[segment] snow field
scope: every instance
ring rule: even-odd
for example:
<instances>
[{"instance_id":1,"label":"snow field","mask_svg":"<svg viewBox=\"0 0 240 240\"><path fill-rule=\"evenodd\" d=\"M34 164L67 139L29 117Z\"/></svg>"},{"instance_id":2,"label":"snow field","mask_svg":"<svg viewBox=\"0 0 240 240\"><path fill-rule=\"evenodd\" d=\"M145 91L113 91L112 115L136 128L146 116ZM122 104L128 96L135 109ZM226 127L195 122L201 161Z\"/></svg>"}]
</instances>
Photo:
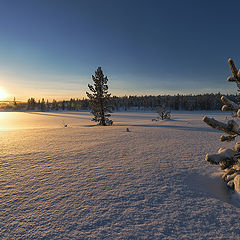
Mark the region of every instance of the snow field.
<instances>
[{"instance_id":1,"label":"snow field","mask_svg":"<svg viewBox=\"0 0 240 240\"><path fill-rule=\"evenodd\" d=\"M60 113L0 113L1 120L0 149L0 239L239 239L240 232L239 209L238 201L229 193L216 170L220 167L211 165L204 161L205 153L212 153L227 145L216 141L222 133L209 128L201 120L204 112L173 112L172 120L166 121L152 122L151 119L155 117L155 113L113 113L114 126L104 127L96 126L91 122L89 113L64 112ZM214 116L221 121L225 118L225 114L215 113L208 113L208 116ZM70 126L66 128L62 126L63 121ZM130 132L125 131L128 127Z\"/></svg>"}]
</instances>

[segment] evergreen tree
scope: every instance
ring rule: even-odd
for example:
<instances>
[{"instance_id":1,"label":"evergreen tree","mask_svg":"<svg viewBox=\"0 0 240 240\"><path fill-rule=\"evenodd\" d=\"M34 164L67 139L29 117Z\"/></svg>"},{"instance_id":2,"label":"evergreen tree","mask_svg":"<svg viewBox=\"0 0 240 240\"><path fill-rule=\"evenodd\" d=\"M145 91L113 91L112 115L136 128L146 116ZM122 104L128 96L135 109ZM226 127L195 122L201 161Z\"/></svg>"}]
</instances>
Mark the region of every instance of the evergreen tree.
<instances>
[{"instance_id":1,"label":"evergreen tree","mask_svg":"<svg viewBox=\"0 0 240 240\"><path fill-rule=\"evenodd\" d=\"M37 109L40 110L41 109L41 105L40 98L37 103Z\"/></svg>"},{"instance_id":2,"label":"evergreen tree","mask_svg":"<svg viewBox=\"0 0 240 240\"><path fill-rule=\"evenodd\" d=\"M27 110L35 110L36 104L36 102L34 98L30 98L29 100L28 98L27 105Z\"/></svg>"},{"instance_id":3,"label":"evergreen tree","mask_svg":"<svg viewBox=\"0 0 240 240\"><path fill-rule=\"evenodd\" d=\"M56 100L54 99L53 98L52 105L52 110L60 110L58 108L58 104Z\"/></svg>"},{"instance_id":4,"label":"evergreen tree","mask_svg":"<svg viewBox=\"0 0 240 240\"><path fill-rule=\"evenodd\" d=\"M87 96L89 97L90 101L91 112L94 116L91 121L95 121L99 123L99 125L105 126L107 125L111 125L113 120L109 120L110 114L110 104L109 106L110 99L110 95L112 95L108 93L108 84L107 86L108 79L103 73L101 69L101 67L98 67L97 71L95 71L95 76L92 75L92 79L94 83L94 85L87 84L89 88L92 93L86 92Z\"/></svg>"},{"instance_id":5,"label":"evergreen tree","mask_svg":"<svg viewBox=\"0 0 240 240\"><path fill-rule=\"evenodd\" d=\"M61 106L62 110L64 111L65 110L65 106L66 102L67 101L63 100Z\"/></svg>"},{"instance_id":6,"label":"evergreen tree","mask_svg":"<svg viewBox=\"0 0 240 240\"><path fill-rule=\"evenodd\" d=\"M13 110L17 110L17 106L16 99L14 96L13 105Z\"/></svg>"},{"instance_id":7,"label":"evergreen tree","mask_svg":"<svg viewBox=\"0 0 240 240\"><path fill-rule=\"evenodd\" d=\"M47 98L46 106L46 110L49 111L50 109L50 104Z\"/></svg>"},{"instance_id":8,"label":"evergreen tree","mask_svg":"<svg viewBox=\"0 0 240 240\"><path fill-rule=\"evenodd\" d=\"M222 178L227 184L227 186L235 190L240 195L240 142L236 142L235 146L231 149L232 148L220 148L216 154L207 154L205 159L212 164L220 165L225 172ZM235 121L236 118L240 118L240 105L232 101L228 98L222 95L221 100L224 104L221 111L232 111L234 119L230 120L229 119L227 123L218 121L213 118L210 118L206 116L203 119L203 121L213 128L220 130L228 135L223 135L219 138L222 142L226 141L229 142L235 140L240 134L240 130L239 125L237 121ZM232 71L232 76L227 79L231 82L235 82L240 90L240 70L237 69L232 59L228 61Z\"/></svg>"},{"instance_id":9,"label":"evergreen tree","mask_svg":"<svg viewBox=\"0 0 240 240\"><path fill-rule=\"evenodd\" d=\"M42 100L40 104L40 107L41 111L45 111L46 110L46 106L44 98L42 98Z\"/></svg>"},{"instance_id":10,"label":"evergreen tree","mask_svg":"<svg viewBox=\"0 0 240 240\"><path fill-rule=\"evenodd\" d=\"M30 98L29 100L28 98L27 105L27 110L30 110L31 106Z\"/></svg>"}]
</instances>

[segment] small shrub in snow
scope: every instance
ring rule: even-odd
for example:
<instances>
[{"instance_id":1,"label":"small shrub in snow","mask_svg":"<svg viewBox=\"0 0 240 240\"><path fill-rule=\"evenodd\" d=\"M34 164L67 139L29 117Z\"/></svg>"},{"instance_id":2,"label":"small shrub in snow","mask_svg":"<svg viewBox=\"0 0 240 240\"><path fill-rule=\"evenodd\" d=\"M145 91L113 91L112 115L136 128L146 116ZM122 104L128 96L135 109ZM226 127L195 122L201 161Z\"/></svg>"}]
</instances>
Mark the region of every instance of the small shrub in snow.
<instances>
[{"instance_id":1,"label":"small shrub in snow","mask_svg":"<svg viewBox=\"0 0 240 240\"><path fill-rule=\"evenodd\" d=\"M216 154L207 154L205 159L212 164L216 164L221 166L221 167L225 172L222 178L226 182L227 186L235 190L239 195L240 193L240 144L238 141L233 148L234 149L230 149L220 148ZM234 119L230 120L226 123L221 122L214 119L215 118L210 118L205 116L203 119L204 122L213 128L220 130L228 135L222 135L220 138L221 141L227 141L227 142L235 140L237 136L240 136L240 131L238 123ZM240 118L240 105L230 100L222 95L221 100L224 104L221 111L230 111L235 113L231 116ZM240 90L240 70L237 70L234 63L232 59L229 59L229 64L232 71L232 76L228 78L228 82L235 82Z\"/></svg>"},{"instance_id":2,"label":"small shrub in snow","mask_svg":"<svg viewBox=\"0 0 240 240\"><path fill-rule=\"evenodd\" d=\"M159 120L159 117L163 120L166 119L170 119L171 115L170 111L167 111L166 109L166 105L164 104L160 107L156 108L155 112L156 110L156 113L160 114L158 115L160 116L155 120ZM152 121L154 121L153 118Z\"/></svg>"}]
</instances>

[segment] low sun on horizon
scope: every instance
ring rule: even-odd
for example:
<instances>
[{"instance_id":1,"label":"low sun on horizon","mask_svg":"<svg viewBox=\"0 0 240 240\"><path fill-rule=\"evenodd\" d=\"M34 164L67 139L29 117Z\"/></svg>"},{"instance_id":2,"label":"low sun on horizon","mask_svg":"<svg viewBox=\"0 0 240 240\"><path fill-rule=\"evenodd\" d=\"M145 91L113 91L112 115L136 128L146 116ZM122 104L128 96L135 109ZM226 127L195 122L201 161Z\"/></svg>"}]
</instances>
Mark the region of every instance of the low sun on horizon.
<instances>
[{"instance_id":1,"label":"low sun on horizon","mask_svg":"<svg viewBox=\"0 0 240 240\"><path fill-rule=\"evenodd\" d=\"M9 97L9 95L5 89L1 87L0 88L0 102L2 100L6 100L7 97Z\"/></svg>"}]
</instances>

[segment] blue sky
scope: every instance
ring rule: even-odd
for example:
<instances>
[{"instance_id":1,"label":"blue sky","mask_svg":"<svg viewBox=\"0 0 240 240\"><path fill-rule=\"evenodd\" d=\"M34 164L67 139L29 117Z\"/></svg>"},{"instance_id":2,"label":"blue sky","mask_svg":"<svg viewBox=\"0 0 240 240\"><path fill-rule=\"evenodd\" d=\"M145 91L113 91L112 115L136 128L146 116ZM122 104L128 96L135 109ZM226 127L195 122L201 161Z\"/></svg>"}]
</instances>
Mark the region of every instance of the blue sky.
<instances>
[{"instance_id":1,"label":"blue sky","mask_svg":"<svg viewBox=\"0 0 240 240\"><path fill-rule=\"evenodd\" d=\"M29 97L61 98L78 97L86 97L87 84L91 82L91 76L99 65L109 79L109 90L113 95L146 94L163 94L219 92L228 93L236 93L236 86L232 83L227 83L226 79L230 72L227 62L228 57L233 58L238 66L240 66L240 46L239 17L238 10L240 5L238 1L198 1L125 0L90 0L86 1L76 0L0 0L0 86L9 92L10 97L16 96L17 99L23 100Z\"/></svg>"}]
</instances>

